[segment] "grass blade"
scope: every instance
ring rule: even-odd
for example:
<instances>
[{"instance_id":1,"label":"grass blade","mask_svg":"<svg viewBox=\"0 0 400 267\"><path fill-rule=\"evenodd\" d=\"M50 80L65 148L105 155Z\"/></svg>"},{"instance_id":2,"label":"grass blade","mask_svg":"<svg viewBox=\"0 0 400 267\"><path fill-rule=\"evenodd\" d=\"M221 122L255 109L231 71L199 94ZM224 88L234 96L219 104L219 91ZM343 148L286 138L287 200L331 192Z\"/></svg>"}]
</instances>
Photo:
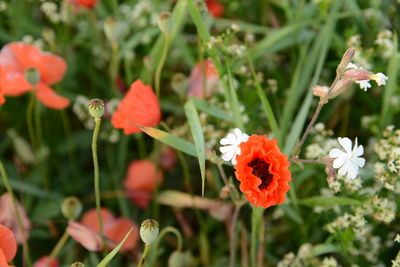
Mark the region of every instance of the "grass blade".
<instances>
[{"instance_id":1,"label":"grass blade","mask_svg":"<svg viewBox=\"0 0 400 267\"><path fill-rule=\"evenodd\" d=\"M300 200L300 204L307 206L313 207L317 206L322 207L332 207L338 205L362 205L362 202L354 199L344 197L330 196L314 196L316 197L311 197Z\"/></svg>"},{"instance_id":2,"label":"grass blade","mask_svg":"<svg viewBox=\"0 0 400 267\"><path fill-rule=\"evenodd\" d=\"M199 117L196 109L192 100L186 102L184 109L188 120L194 142L201 173L202 185L202 196L204 196L205 178L205 146L204 139Z\"/></svg>"},{"instance_id":3,"label":"grass blade","mask_svg":"<svg viewBox=\"0 0 400 267\"><path fill-rule=\"evenodd\" d=\"M120 244L113 249L97 266L98 267L103 267L107 266L110 262L115 256L119 251L131 233L133 229L134 228L131 228L124 238L120 243Z\"/></svg>"}]
</instances>

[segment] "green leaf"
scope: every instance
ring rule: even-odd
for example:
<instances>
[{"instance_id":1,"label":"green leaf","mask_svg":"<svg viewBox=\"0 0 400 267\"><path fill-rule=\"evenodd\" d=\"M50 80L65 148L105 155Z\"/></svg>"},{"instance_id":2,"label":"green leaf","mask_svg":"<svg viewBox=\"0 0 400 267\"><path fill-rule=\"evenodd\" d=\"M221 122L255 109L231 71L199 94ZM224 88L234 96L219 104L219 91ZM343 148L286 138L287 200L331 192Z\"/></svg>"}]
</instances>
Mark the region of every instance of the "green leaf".
<instances>
[{"instance_id":1,"label":"green leaf","mask_svg":"<svg viewBox=\"0 0 400 267\"><path fill-rule=\"evenodd\" d=\"M340 252L340 250L336 245L332 244L319 244L315 246L314 245L312 252L314 257L317 257L321 255L327 254L336 253Z\"/></svg>"},{"instance_id":2,"label":"green leaf","mask_svg":"<svg viewBox=\"0 0 400 267\"><path fill-rule=\"evenodd\" d=\"M338 205L362 205L362 202L358 200L353 199L344 197L328 196L314 196L316 197L311 197L300 200L300 204L307 206L313 207L317 206L324 207L332 207Z\"/></svg>"},{"instance_id":3,"label":"green leaf","mask_svg":"<svg viewBox=\"0 0 400 267\"><path fill-rule=\"evenodd\" d=\"M134 125L138 127L144 132L148 135L161 142L189 155L196 157L197 157L197 154L195 146L191 143L183 139L168 133L168 132L163 131L155 128L133 124Z\"/></svg>"},{"instance_id":4,"label":"green leaf","mask_svg":"<svg viewBox=\"0 0 400 267\"><path fill-rule=\"evenodd\" d=\"M192 100L186 102L184 109L188 120L194 142L201 173L202 185L202 196L204 196L205 178L205 146L204 139L199 117L196 109Z\"/></svg>"},{"instance_id":5,"label":"green leaf","mask_svg":"<svg viewBox=\"0 0 400 267\"><path fill-rule=\"evenodd\" d=\"M124 238L120 243L120 244L113 249L97 266L98 267L103 267L107 266L114 257L119 251L124 243L131 233L133 229L134 228L131 228Z\"/></svg>"},{"instance_id":6,"label":"green leaf","mask_svg":"<svg viewBox=\"0 0 400 267\"><path fill-rule=\"evenodd\" d=\"M197 98L193 98L190 100L192 100L197 109L202 111L210 115L223 120L226 121L231 121L233 120L230 114L229 114L223 110L213 106L207 105L209 104L205 101L201 99Z\"/></svg>"}]
</instances>

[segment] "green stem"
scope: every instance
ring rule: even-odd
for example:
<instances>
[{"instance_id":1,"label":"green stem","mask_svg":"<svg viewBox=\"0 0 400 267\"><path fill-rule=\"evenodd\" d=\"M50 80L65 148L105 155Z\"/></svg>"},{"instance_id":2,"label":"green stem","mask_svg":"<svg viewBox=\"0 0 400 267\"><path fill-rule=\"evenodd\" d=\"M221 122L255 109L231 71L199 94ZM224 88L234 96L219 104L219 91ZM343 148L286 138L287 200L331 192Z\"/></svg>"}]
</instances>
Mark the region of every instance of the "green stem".
<instances>
[{"instance_id":1,"label":"green stem","mask_svg":"<svg viewBox=\"0 0 400 267\"><path fill-rule=\"evenodd\" d=\"M100 127L101 123L101 118L95 118L95 128L93 133L92 144L92 151L94 167L94 177L95 197L96 207L99 224L99 233L101 237L102 241L103 248L104 248L105 242L103 235L103 224L101 214L100 190L99 172L99 168L97 152L97 140Z\"/></svg>"},{"instance_id":2,"label":"green stem","mask_svg":"<svg viewBox=\"0 0 400 267\"><path fill-rule=\"evenodd\" d=\"M16 215L17 223L19 230L22 234L22 238L23 252L25 260L28 266L31 267L32 265L29 252L29 247L27 242L25 238L27 236L24 229L20 212L19 211L12 189L9 183L7 174L4 167L3 163L0 161L0 173L5 187L11 198L14 211Z\"/></svg>"},{"instance_id":3,"label":"green stem","mask_svg":"<svg viewBox=\"0 0 400 267\"><path fill-rule=\"evenodd\" d=\"M256 267L257 265L257 249L259 241L259 233L260 225L263 213L264 213L264 208L260 207L257 207L253 206L251 222L252 222L251 236L251 240L250 257L251 267Z\"/></svg>"},{"instance_id":4,"label":"green stem","mask_svg":"<svg viewBox=\"0 0 400 267\"><path fill-rule=\"evenodd\" d=\"M112 82L111 87L113 88L115 96L117 97L121 94L120 93L118 90L116 82L117 82L117 78L119 67L119 51L118 44L116 43L111 43L112 54L111 59L110 70L111 84Z\"/></svg>"},{"instance_id":5,"label":"green stem","mask_svg":"<svg viewBox=\"0 0 400 267\"><path fill-rule=\"evenodd\" d=\"M236 231L237 220L238 220L240 212L241 206L242 205L235 205L235 208L234 213L232 219L231 227L230 232L230 238L231 236L230 243L229 267L233 267L235 266L236 254L236 243L238 231Z\"/></svg>"},{"instance_id":6,"label":"green stem","mask_svg":"<svg viewBox=\"0 0 400 267\"><path fill-rule=\"evenodd\" d=\"M34 130L33 123L33 110L35 102L35 98L34 93L31 93L27 110L27 124L30 141L34 149L36 148L36 143Z\"/></svg>"},{"instance_id":7,"label":"green stem","mask_svg":"<svg viewBox=\"0 0 400 267\"><path fill-rule=\"evenodd\" d=\"M57 256L61 249L63 248L69 237L69 235L67 231L65 231L61 238L59 240L56 245L53 249L49 257L51 259L56 259Z\"/></svg>"},{"instance_id":8,"label":"green stem","mask_svg":"<svg viewBox=\"0 0 400 267\"><path fill-rule=\"evenodd\" d=\"M164 41L162 54L156 70L155 77L155 85L157 97L161 96L160 95L160 90L161 72L163 67L166 60L167 55L171 38L169 34L165 34L167 35L164 35Z\"/></svg>"},{"instance_id":9,"label":"green stem","mask_svg":"<svg viewBox=\"0 0 400 267\"><path fill-rule=\"evenodd\" d=\"M137 267L141 267L145 261L147 257L149 250L150 252L150 247L151 247L150 245L146 245L144 251L140 260L137 266Z\"/></svg>"},{"instance_id":10,"label":"green stem","mask_svg":"<svg viewBox=\"0 0 400 267\"><path fill-rule=\"evenodd\" d=\"M160 233L155 243L154 244L154 251L157 251L160 242L164 236L165 235L168 233L174 233L177 238L177 251L182 251L183 243L183 238L181 234L178 229L177 229L173 227L169 226L164 228L163 229ZM155 264L153 264L156 259L157 254L153 253L150 259L149 266L153 266ZM139 264L138 267L140 266Z\"/></svg>"}]
</instances>

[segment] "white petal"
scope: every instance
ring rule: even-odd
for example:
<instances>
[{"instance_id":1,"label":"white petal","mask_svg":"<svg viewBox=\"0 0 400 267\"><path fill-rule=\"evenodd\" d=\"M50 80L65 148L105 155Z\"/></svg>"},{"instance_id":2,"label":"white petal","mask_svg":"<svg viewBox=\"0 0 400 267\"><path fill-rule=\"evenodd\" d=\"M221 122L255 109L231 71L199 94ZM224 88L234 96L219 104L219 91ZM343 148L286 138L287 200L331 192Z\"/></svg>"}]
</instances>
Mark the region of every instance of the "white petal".
<instances>
[{"instance_id":1,"label":"white petal","mask_svg":"<svg viewBox=\"0 0 400 267\"><path fill-rule=\"evenodd\" d=\"M236 157L237 155L236 152L231 161L231 162L234 166L235 165L237 164Z\"/></svg>"},{"instance_id":2,"label":"white petal","mask_svg":"<svg viewBox=\"0 0 400 267\"><path fill-rule=\"evenodd\" d=\"M358 158L353 159L356 164L361 168L365 166L365 162L366 162L364 158L362 158L358 157Z\"/></svg>"},{"instance_id":3,"label":"white petal","mask_svg":"<svg viewBox=\"0 0 400 267\"><path fill-rule=\"evenodd\" d=\"M347 137L343 138L339 137L338 140L338 141L340 144L349 155L351 154L352 150L352 141L348 138Z\"/></svg>"},{"instance_id":4,"label":"white petal","mask_svg":"<svg viewBox=\"0 0 400 267\"><path fill-rule=\"evenodd\" d=\"M225 153L221 156L224 161L231 161L235 155L236 154L235 151L231 150L229 151L226 153Z\"/></svg>"},{"instance_id":5,"label":"white petal","mask_svg":"<svg viewBox=\"0 0 400 267\"><path fill-rule=\"evenodd\" d=\"M233 146L222 146L224 147L220 147L219 149L221 153L226 153L230 151L235 151L237 147Z\"/></svg>"},{"instance_id":6,"label":"white petal","mask_svg":"<svg viewBox=\"0 0 400 267\"><path fill-rule=\"evenodd\" d=\"M358 175L358 171L359 171L358 165L349 163L348 166L347 178L350 179L354 179Z\"/></svg>"},{"instance_id":7,"label":"white petal","mask_svg":"<svg viewBox=\"0 0 400 267\"><path fill-rule=\"evenodd\" d=\"M339 169L338 174L342 176L344 176L348 171L349 163L347 160L344 165Z\"/></svg>"},{"instance_id":8,"label":"white petal","mask_svg":"<svg viewBox=\"0 0 400 267\"><path fill-rule=\"evenodd\" d=\"M364 151L363 146L361 145L357 147L357 146L354 147L353 152L353 157L358 157L362 155L363 155Z\"/></svg>"},{"instance_id":9,"label":"white petal","mask_svg":"<svg viewBox=\"0 0 400 267\"><path fill-rule=\"evenodd\" d=\"M338 157L338 158L334 160L333 164L333 168L337 169L338 168L342 167L347 159L349 158L346 157Z\"/></svg>"},{"instance_id":10,"label":"white petal","mask_svg":"<svg viewBox=\"0 0 400 267\"><path fill-rule=\"evenodd\" d=\"M242 138L242 142L247 142L249 138L249 135L248 135L244 133L243 132Z\"/></svg>"},{"instance_id":11,"label":"white petal","mask_svg":"<svg viewBox=\"0 0 400 267\"><path fill-rule=\"evenodd\" d=\"M336 148L334 148L330 150L329 155L330 158L336 158L346 156L347 154L341 150Z\"/></svg>"}]
</instances>

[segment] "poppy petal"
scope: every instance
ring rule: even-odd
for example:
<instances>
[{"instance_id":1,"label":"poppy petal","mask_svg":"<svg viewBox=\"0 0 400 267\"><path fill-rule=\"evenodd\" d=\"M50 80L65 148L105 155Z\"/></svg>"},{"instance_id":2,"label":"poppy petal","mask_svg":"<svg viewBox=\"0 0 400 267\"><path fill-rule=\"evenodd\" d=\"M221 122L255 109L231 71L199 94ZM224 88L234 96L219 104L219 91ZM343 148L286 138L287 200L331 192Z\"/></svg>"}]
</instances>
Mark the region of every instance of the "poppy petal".
<instances>
[{"instance_id":1,"label":"poppy petal","mask_svg":"<svg viewBox=\"0 0 400 267\"><path fill-rule=\"evenodd\" d=\"M48 85L51 85L60 81L63 77L66 71L67 66L64 60L60 57L59 56L44 52L42 52L42 60L39 69L41 77L41 81Z\"/></svg>"},{"instance_id":2,"label":"poppy petal","mask_svg":"<svg viewBox=\"0 0 400 267\"><path fill-rule=\"evenodd\" d=\"M81 221L82 224L87 227L91 230L97 233L99 232L99 226L97 213L96 209L91 209L84 214ZM105 231L111 226L115 219L113 215L109 210L105 208L101 208L100 212L103 222L103 230Z\"/></svg>"},{"instance_id":3,"label":"poppy petal","mask_svg":"<svg viewBox=\"0 0 400 267\"><path fill-rule=\"evenodd\" d=\"M21 72L8 69L3 69L0 65L0 87L2 87L4 91L4 95L7 96L18 96L31 90L32 90L32 86L28 83L24 76Z\"/></svg>"},{"instance_id":4,"label":"poppy petal","mask_svg":"<svg viewBox=\"0 0 400 267\"><path fill-rule=\"evenodd\" d=\"M102 245L100 236L96 233L87 227L81 224L76 222L70 221L68 225L67 230L68 234L77 242L90 251L98 251L101 249Z\"/></svg>"},{"instance_id":5,"label":"poppy petal","mask_svg":"<svg viewBox=\"0 0 400 267\"><path fill-rule=\"evenodd\" d=\"M0 249L3 253L6 260L6 262L11 262L14 257L15 257L17 249L17 246L15 238L13 233L10 229L5 226L1 224L0 225Z\"/></svg>"},{"instance_id":6,"label":"poppy petal","mask_svg":"<svg viewBox=\"0 0 400 267\"><path fill-rule=\"evenodd\" d=\"M40 83L35 87L37 87L36 94L37 98L46 106L50 108L57 109L63 109L67 107L70 103L70 100L66 98L56 94L53 89L49 88L49 87L42 83Z\"/></svg>"},{"instance_id":7,"label":"poppy petal","mask_svg":"<svg viewBox=\"0 0 400 267\"><path fill-rule=\"evenodd\" d=\"M139 235L138 226L132 221L126 218L121 217L115 220L112 227L104 234L108 238L113 242L115 246L119 244L124 238L131 228L133 228L133 229L130 235L125 242L121 248L120 252L125 252L129 250L133 250L136 246L139 240Z\"/></svg>"}]
</instances>

